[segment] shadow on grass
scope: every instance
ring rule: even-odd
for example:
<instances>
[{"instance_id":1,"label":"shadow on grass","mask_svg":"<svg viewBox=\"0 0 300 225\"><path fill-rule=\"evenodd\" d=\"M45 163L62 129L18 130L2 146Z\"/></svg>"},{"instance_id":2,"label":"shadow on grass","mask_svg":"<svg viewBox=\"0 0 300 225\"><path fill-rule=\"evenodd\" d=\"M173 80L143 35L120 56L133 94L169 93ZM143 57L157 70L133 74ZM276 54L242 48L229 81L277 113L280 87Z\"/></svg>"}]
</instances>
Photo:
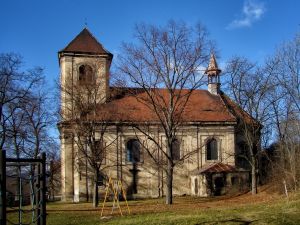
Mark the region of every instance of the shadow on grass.
<instances>
[{"instance_id":1,"label":"shadow on grass","mask_svg":"<svg viewBox=\"0 0 300 225\"><path fill-rule=\"evenodd\" d=\"M225 220L215 221L211 221L207 222L197 223L194 225L198 225L213 224L217 224L226 223L230 222L237 223L240 225L248 225L254 222L259 221L257 220L252 220L252 221L240 219L238 218L234 219Z\"/></svg>"},{"instance_id":2,"label":"shadow on grass","mask_svg":"<svg viewBox=\"0 0 300 225\"><path fill-rule=\"evenodd\" d=\"M101 208L97 208L95 209L47 209L47 212L85 212L85 211L87 212L96 211L94 212L101 211Z\"/></svg>"}]
</instances>

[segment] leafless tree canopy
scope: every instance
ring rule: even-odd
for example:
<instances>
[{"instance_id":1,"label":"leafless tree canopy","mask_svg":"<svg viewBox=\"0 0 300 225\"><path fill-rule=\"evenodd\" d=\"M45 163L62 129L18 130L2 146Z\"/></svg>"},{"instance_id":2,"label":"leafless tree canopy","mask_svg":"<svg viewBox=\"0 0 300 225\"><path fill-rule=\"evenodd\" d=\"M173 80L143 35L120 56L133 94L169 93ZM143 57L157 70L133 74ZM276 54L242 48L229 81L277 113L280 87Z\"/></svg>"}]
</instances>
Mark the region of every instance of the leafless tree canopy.
<instances>
[{"instance_id":1,"label":"leafless tree canopy","mask_svg":"<svg viewBox=\"0 0 300 225\"><path fill-rule=\"evenodd\" d=\"M299 51L300 43L299 34L297 34L294 39L281 45L272 56L268 57L265 62L260 65L252 63L247 59L242 57L233 57L228 63L226 72L228 76L227 91L230 95L245 111L262 125L259 127L249 125L241 127L245 134L255 134L258 127L262 136L261 142L256 142L257 147L253 148L255 144L255 136L250 137L249 135L245 135L247 145L250 150L250 155L245 156L251 164L252 172L252 177L257 175L261 157L267 157L271 163L273 170L272 176L281 179L276 183L288 185L292 189L297 189L298 185L299 173L298 161L299 155L299 99L300 101L299 76L300 66L299 62L300 56ZM264 151L260 151L261 147L265 148L273 143L272 152ZM252 181L252 190L255 186L256 179ZM268 175L270 178L271 169Z\"/></svg>"},{"instance_id":2,"label":"leafless tree canopy","mask_svg":"<svg viewBox=\"0 0 300 225\"><path fill-rule=\"evenodd\" d=\"M227 92L238 105L250 115L253 120L245 120L244 118L240 118L239 123L239 128L238 128L243 135L243 140L239 140L240 151L236 156L238 160L244 159L250 164L252 181L252 193L255 194L257 189L257 181L258 159L260 151L260 137L263 130L261 125L266 123L270 116L270 105L268 97L269 93L272 91L271 78L271 74L266 72L263 67L261 67L251 62L245 58L239 57L234 57L227 64L226 73L228 77L227 85Z\"/></svg>"},{"instance_id":3,"label":"leafless tree canopy","mask_svg":"<svg viewBox=\"0 0 300 225\"><path fill-rule=\"evenodd\" d=\"M163 131L166 138L165 150L161 150L168 162L164 166L167 176L167 193L166 204L172 204L172 191L173 169L177 161L175 155L173 148L176 145L172 144L179 139L180 134L178 128L184 123L182 116L186 105L192 92L203 84L203 70L207 65L210 53L213 47L212 43L208 38L207 30L199 24L193 27L191 27L181 22L170 21L167 25L160 27L144 24L140 24L135 27L134 37L138 40L136 44L124 43L121 56L117 65L122 74L124 74L131 85L137 88L145 94L141 95L136 95L139 101L147 106L157 117L159 122L159 126ZM149 133L146 128L140 125L134 125L135 128L149 137L156 144L158 148L162 147ZM148 151L152 158L155 158L153 154ZM181 154L181 158L186 157Z\"/></svg>"},{"instance_id":4,"label":"leafless tree canopy","mask_svg":"<svg viewBox=\"0 0 300 225\"><path fill-rule=\"evenodd\" d=\"M55 107L53 99L50 99L49 91L46 86L43 73L43 69L39 67L24 71L22 57L13 53L2 53L0 56L0 151L6 150L8 156L16 158L37 158L41 152L51 153L58 152L57 140L54 139L50 131L55 123L54 115ZM21 173L30 173L34 178L35 170L35 166L33 165L24 169ZM16 172L21 176L20 169ZM57 157L55 162L60 162ZM60 183L56 183L56 189ZM58 171L55 171L57 176Z\"/></svg>"},{"instance_id":5,"label":"leafless tree canopy","mask_svg":"<svg viewBox=\"0 0 300 225\"><path fill-rule=\"evenodd\" d=\"M38 67L27 71L22 71L22 59L19 55L11 53L0 55L0 113L1 125L0 148L7 150L8 154L15 157L36 157L42 151L47 151L48 142L52 141L48 134L48 129L54 124L52 107L50 107L50 99L44 84L43 69Z\"/></svg>"},{"instance_id":6,"label":"leafless tree canopy","mask_svg":"<svg viewBox=\"0 0 300 225\"><path fill-rule=\"evenodd\" d=\"M276 146L273 161L274 176L277 180L277 183L285 184L285 191L290 190L297 190L299 187L300 172L299 161L300 151L299 144L300 128L299 130L300 110L300 65L299 61L300 57L300 37L297 33L293 39L284 43L278 48L273 56L268 59L266 67L274 69L273 78L276 85L276 93L273 94L277 100L272 105L274 116L272 122L273 126L275 128L275 134L277 138L275 146Z\"/></svg>"}]
</instances>

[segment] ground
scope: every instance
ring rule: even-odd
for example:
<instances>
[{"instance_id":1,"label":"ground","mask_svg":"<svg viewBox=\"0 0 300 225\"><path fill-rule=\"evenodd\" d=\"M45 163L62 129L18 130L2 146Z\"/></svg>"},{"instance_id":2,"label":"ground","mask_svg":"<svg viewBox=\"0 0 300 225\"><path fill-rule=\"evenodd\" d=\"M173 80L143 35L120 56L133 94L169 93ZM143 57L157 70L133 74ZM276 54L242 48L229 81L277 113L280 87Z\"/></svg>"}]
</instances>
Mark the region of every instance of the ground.
<instances>
[{"instance_id":1,"label":"ground","mask_svg":"<svg viewBox=\"0 0 300 225\"><path fill-rule=\"evenodd\" d=\"M101 210L101 206L95 210L90 203L69 204L59 203L50 203L47 207L48 212L47 225L74 225L79 224L83 225L96 224L144 224L142 225L151 224L201 224L205 225L212 224L231 224L235 225L242 224L300 224L300 193L294 194L286 198L285 196L272 193L272 194L263 191L257 195L253 196L249 193L230 197L200 198L188 197L175 197L173 206L165 205L163 199L154 199L134 201L129 201L131 213L129 216L125 206L122 202L122 208L124 216L119 215L118 209L115 209L111 216L111 204L105 206L104 217L100 218Z\"/></svg>"}]
</instances>

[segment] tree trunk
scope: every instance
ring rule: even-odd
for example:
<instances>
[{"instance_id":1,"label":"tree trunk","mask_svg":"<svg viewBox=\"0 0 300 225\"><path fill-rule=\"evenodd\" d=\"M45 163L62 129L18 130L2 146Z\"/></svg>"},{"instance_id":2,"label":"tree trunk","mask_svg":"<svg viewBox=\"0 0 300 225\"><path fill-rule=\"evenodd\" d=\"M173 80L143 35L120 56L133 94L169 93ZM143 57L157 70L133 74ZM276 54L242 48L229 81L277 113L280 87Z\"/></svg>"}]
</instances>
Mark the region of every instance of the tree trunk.
<instances>
[{"instance_id":1,"label":"tree trunk","mask_svg":"<svg viewBox=\"0 0 300 225\"><path fill-rule=\"evenodd\" d=\"M98 191L98 177L99 171L96 169L94 173L94 182L93 197L93 206L95 209L98 205L99 200Z\"/></svg>"},{"instance_id":2,"label":"tree trunk","mask_svg":"<svg viewBox=\"0 0 300 225\"><path fill-rule=\"evenodd\" d=\"M254 194L252 195L257 194L257 179L256 166L255 159L252 158L251 174L251 193Z\"/></svg>"},{"instance_id":3,"label":"tree trunk","mask_svg":"<svg viewBox=\"0 0 300 225\"><path fill-rule=\"evenodd\" d=\"M85 167L85 171L86 177L85 176L86 188L86 201L89 202L89 188L88 181L89 183L88 176L88 162L86 157Z\"/></svg>"},{"instance_id":4,"label":"tree trunk","mask_svg":"<svg viewBox=\"0 0 300 225\"><path fill-rule=\"evenodd\" d=\"M166 186L167 184L166 197L166 204L172 204L173 202L173 192L172 188L173 184L173 170L172 161L171 163L169 159L168 161L167 174L167 179Z\"/></svg>"}]
</instances>

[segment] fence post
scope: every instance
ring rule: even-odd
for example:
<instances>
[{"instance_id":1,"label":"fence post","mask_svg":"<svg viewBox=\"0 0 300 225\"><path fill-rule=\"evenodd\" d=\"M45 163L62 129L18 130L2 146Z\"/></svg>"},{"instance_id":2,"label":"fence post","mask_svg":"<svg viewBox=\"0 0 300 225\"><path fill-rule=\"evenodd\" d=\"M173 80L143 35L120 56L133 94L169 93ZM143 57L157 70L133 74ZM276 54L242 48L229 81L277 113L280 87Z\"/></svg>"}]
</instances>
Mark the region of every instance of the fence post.
<instances>
[{"instance_id":1,"label":"fence post","mask_svg":"<svg viewBox=\"0 0 300 225\"><path fill-rule=\"evenodd\" d=\"M42 154L42 188L41 194L42 192L42 216L42 225L46 225L46 200L47 202L46 195L47 188L46 185L46 155L44 151Z\"/></svg>"},{"instance_id":2,"label":"fence post","mask_svg":"<svg viewBox=\"0 0 300 225\"><path fill-rule=\"evenodd\" d=\"M4 150L0 150L0 178L1 186L0 201L1 207L0 214L0 223L1 225L5 225L6 223L6 151Z\"/></svg>"},{"instance_id":3,"label":"fence post","mask_svg":"<svg viewBox=\"0 0 300 225\"><path fill-rule=\"evenodd\" d=\"M35 188L36 188L36 194L35 192L36 198L36 212L37 218L36 223L37 225L41 225L41 193L40 195L41 189L41 163L38 163L37 166L37 176Z\"/></svg>"}]
</instances>

